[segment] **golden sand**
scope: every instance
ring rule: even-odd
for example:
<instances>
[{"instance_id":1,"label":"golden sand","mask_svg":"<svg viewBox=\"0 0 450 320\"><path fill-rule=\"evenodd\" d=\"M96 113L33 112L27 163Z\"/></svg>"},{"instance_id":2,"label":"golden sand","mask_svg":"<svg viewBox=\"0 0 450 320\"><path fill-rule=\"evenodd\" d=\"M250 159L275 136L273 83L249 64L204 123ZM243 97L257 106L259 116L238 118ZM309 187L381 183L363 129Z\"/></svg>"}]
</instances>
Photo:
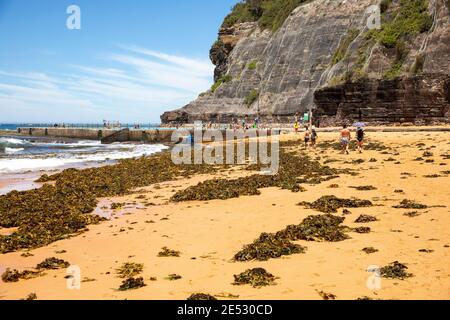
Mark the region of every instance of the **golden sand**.
<instances>
[{"instance_id":1,"label":"golden sand","mask_svg":"<svg viewBox=\"0 0 450 320\"><path fill-rule=\"evenodd\" d=\"M425 133L369 133L371 141L380 141L401 155L395 156L396 161L385 161L393 155L384 155L377 151L368 151L361 155L354 152L347 156L333 150L311 150L311 156L339 160L328 165L335 168L358 168L359 176L343 175L337 179L317 185L305 185L307 192L297 193L276 188L263 189L260 196L203 202L169 203L168 199L177 191L212 177L198 176L189 180L180 180L146 188L145 197L156 205L149 207L127 208L108 222L89 227L89 231L77 237L57 242L47 247L30 251L34 256L24 258L21 252L0 255L0 271L4 271L7 267L20 270L31 268L46 258L56 256L80 267L82 282L80 291L67 289L66 270L48 271L44 277L12 283L0 283L0 299L20 299L36 292L38 299L185 299L193 293L207 293L222 299L237 296L241 299L322 299L318 291L335 294L338 299L357 299L365 296L375 299L450 299L450 220L449 175L441 173L450 170L450 160L444 160L442 155L450 152L450 133ZM297 242L308 247L307 253L261 262L238 263L230 260L244 245L251 243L263 232L276 232L291 224L298 224L307 216L321 213L296 205L302 201L314 201L325 195L333 195L344 198L356 197L373 201L377 205L370 208L350 209L344 224L351 227L362 226L353 222L362 214L374 215L379 221L368 224L372 231L368 234L351 233L351 239L336 243ZM414 277L404 280L382 279L381 289L368 289L368 266L385 266L395 261L405 264ZM233 276L254 267L262 267L277 277L277 285L258 289L247 286L232 286ZM147 286L141 289L123 292L117 290L122 281L114 272L125 262L144 263L143 277ZM409 199L431 206L415 218L403 215L414 210L393 209L404 199ZM413 160L424 153L417 147L417 143L424 143L433 154L434 163ZM163 247L182 252L180 257L161 258L157 255ZM134 195L122 198L103 199L107 201L123 202L142 201ZM358 191L349 187L373 185L378 190ZM336 140L336 134L321 133L320 140ZM182 280L171 281L164 279L170 274L182 275ZM367 247L374 247L380 251L369 255L361 250ZM363 158L364 163L356 165L348 162ZM300 136L286 135L282 139L300 139ZM330 184L339 184L337 189L328 188ZM437 178L424 178L434 174L442 176ZM234 172L230 176L238 176L244 173ZM379 161L369 162L373 157ZM158 281L149 281L155 276ZM429 252L418 252L424 248ZM67 253L55 253L63 250Z\"/></svg>"}]
</instances>

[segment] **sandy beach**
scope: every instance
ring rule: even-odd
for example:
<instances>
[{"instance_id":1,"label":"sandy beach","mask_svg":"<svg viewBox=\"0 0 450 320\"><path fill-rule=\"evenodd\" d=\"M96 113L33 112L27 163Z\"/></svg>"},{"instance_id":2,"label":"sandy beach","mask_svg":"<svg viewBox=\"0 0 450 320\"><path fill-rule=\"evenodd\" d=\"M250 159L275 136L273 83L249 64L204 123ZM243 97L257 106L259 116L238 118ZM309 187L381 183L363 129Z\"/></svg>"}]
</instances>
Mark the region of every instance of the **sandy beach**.
<instances>
[{"instance_id":1,"label":"sandy beach","mask_svg":"<svg viewBox=\"0 0 450 320\"><path fill-rule=\"evenodd\" d=\"M230 170L227 177L223 173L198 175L192 178L162 183L139 189L139 193L123 197L103 198L99 203L126 203L124 208L114 211L109 221L89 226L89 231L69 239L56 242L46 247L0 255L0 272L10 269L27 270L49 257L57 257L81 268L81 290L67 289L66 269L46 271L42 277L11 283L0 282L0 299L22 299L35 292L38 299L105 299L152 299L185 299L194 293L206 293L221 299L257 299L322 300L319 291L335 295L337 299L356 299L366 297L373 299L450 299L450 201L448 196L450 181L450 132L424 132L390 133L374 132L367 135L371 142L379 142L390 149L386 152L370 150L359 155L355 150L346 156L331 148L318 147L308 152L311 157L334 168L357 170L358 175L341 175L335 179L315 185L304 184L305 192L296 193L278 188L265 188L256 196L243 196L234 199L173 203L168 200L177 192L211 178L232 178L249 174L244 171ZM350 239L340 242L295 242L307 248L307 252L266 261L235 262L231 259L244 245L252 243L262 232L276 232L321 212L298 205L301 201L312 202L328 194L347 199L353 197L374 202L374 206L366 208L350 208L344 222L347 227L371 227L371 232L367 234L349 233ZM371 274L366 270L371 266L386 266L395 261L405 264L413 276L404 280L382 278L380 289L368 289L367 282ZM252 268L262 267L277 277L276 285L259 288L233 285L233 276ZM122 292L117 290L123 281L115 272L125 262L143 263L144 267L142 275L147 286L139 289ZM401 209L393 208L405 199L413 200L429 207L421 210ZM180 257L157 257L163 247L179 251ZM361 214L374 216L379 220L366 224L354 223ZM336 142L337 133L320 133L319 142ZM281 140L298 140L298 152L302 152L301 136L282 135ZM374 190L359 191L353 187L372 185ZM181 279L172 282L166 279L171 274L181 275ZM378 252L367 254L361 250L372 246ZM144 200L152 202L151 206L142 205ZM343 216L343 210L339 209L335 216ZM417 161L427 151L427 157Z\"/></svg>"}]
</instances>

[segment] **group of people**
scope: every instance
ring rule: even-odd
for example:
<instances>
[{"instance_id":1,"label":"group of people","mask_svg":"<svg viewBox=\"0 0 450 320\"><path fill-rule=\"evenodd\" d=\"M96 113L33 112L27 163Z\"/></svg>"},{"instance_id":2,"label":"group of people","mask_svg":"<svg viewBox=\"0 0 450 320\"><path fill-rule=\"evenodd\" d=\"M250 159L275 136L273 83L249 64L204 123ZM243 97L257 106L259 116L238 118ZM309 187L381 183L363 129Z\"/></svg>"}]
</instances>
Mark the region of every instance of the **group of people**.
<instances>
[{"instance_id":1,"label":"group of people","mask_svg":"<svg viewBox=\"0 0 450 320\"><path fill-rule=\"evenodd\" d=\"M315 127L313 126L309 127L307 127L305 128L304 137L304 141L305 149L307 149L309 147L315 148L317 143L318 137L318 135ZM300 126L298 122L296 122L295 125L295 131L297 135L299 132Z\"/></svg>"},{"instance_id":2,"label":"group of people","mask_svg":"<svg viewBox=\"0 0 450 320\"><path fill-rule=\"evenodd\" d=\"M349 154L349 146L352 139L352 135L351 131L348 127L347 125L344 125L340 135L340 140L342 148L343 153L348 154ZM356 138L357 148L360 154L361 153L363 152L363 148L365 137L365 132L363 127L362 126L358 126L356 132Z\"/></svg>"},{"instance_id":3,"label":"group of people","mask_svg":"<svg viewBox=\"0 0 450 320\"><path fill-rule=\"evenodd\" d=\"M304 145L306 150L309 147L315 148L317 143L318 135L315 126L306 126L304 134ZM345 154L350 154L349 147L352 140L352 133L348 125L344 125L340 133L340 143L342 147L342 152ZM363 152L364 143L366 134L363 126L358 126L356 132L356 141L358 152L361 153ZM298 134L300 129L300 125L297 120L294 125L294 129L296 134Z\"/></svg>"}]
</instances>

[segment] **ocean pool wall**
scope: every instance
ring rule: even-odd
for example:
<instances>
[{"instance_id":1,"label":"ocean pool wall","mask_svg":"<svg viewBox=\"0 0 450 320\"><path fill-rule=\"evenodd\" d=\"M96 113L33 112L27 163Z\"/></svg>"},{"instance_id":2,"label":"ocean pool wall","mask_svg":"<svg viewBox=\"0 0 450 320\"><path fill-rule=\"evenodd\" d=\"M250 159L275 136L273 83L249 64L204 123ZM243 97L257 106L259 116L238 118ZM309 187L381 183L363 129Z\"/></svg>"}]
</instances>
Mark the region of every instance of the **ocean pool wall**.
<instances>
[{"instance_id":1,"label":"ocean pool wall","mask_svg":"<svg viewBox=\"0 0 450 320\"><path fill-rule=\"evenodd\" d=\"M67 138L89 140L101 140L110 137L112 138L110 142L116 142L113 137L117 136L117 142L129 141L140 142L163 143L167 143L171 142L172 135L174 130L160 130L156 129L148 130L131 130L109 129L98 129L76 128L27 128L18 128L17 133L24 136L45 137Z\"/></svg>"}]
</instances>

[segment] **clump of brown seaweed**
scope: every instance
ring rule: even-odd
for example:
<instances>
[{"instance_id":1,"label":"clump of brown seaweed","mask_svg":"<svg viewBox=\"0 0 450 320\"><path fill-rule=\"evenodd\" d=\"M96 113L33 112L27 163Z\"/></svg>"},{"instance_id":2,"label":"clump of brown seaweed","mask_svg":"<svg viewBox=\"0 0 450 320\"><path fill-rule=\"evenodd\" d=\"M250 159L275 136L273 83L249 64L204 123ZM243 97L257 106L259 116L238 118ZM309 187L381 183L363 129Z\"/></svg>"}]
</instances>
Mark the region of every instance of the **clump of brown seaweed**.
<instances>
[{"instance_id":1,"label":"clump of brown seaweed","mask_svg":"<svg viewBox=\"0 0 450 320\"><path fill-rule=\"evenodd\" d=\"M170 281L174 281L182 279L182 276L177 274L170 274L169 276L168 274L168 277L165 278Z\"/></svg>"},{"instance_id":2,"label":"clump of brown seaweed","mask_svg":"<svg viewBox=\"0 0 450 320\"><path fill-rule=\"evenodd\" d=\"M244 246L244 248L234 256L234 261L249 261L253 260L264 261L268 260L272 258L279 258L283 256L296 254L300 254L305 253L306 249L305 247L295 244L286 239L280 238L273 234L262 233L260 237L251 244Z\"/></svg>"},{"instance_id":3,"label":"clump of brown seaweed","mask_svg":"<svg viewBox=\"0 0 450 320\"><path fill-rule=\"evenodd\" d=\"M342 225L346 218L336 216L329 214L322 215L310 216L305 219L298 225L293 225L289 226L284 230L277 233L276 236L280 238L288 239L292 241L305 240L303 241L330 242L340 242L349 239L349 236L344 233L350 230L348 227Z\"/></svg>"},{"instance_id":4,"label":"clump of brown seaweed","mask_svg":"<svg viewBox=\"0 0 450 320\"><path fill-rule=\"evenodd\" d=\"M38 299L37 295L35 294L37 293L31 293L23 300L29 301L33 301Z\"/></svg>"},{"instance_id":5,"label":"clump of brown seaweed","mask_svg":"<svg viewBox=\"0 0 450 320\"><path fill-rule=\"evenodd\" d=\"M417 211L411 211L403 214L405 215L403 216L406 216L410 218L414 218L420 216L421 214Z\"/></svg>"},{"instance_id":6,"label":"clump of brown seaweed","mask_svg":"<svg viewBox=\"0 0 450 320\"><path fill-rule=\"evenodd\" d=\"M403 279L409 278L413 276L411 273L407 273L406 271L408 268L407 266L397 261L395 261L389 265L382 268L381 269L381 276L385 278L396 279L405 280Z\"/></svg>"},{"instance_id":7,"label":"clump of brown seaweed","mask_svg":"<svg viewBox=\"0 0 450 320\"><path fill-rule=\"evenodd\" d=\"M341 199L335 196L324 196L312 203L304 202L299 203L299 204L318 211L326 213L336 213L339 208L355 208L368 207L373 206L372 202L367 200L361 200L353 198L354 199Z\"/></svg>"},{"instance_id":8,"label":"clump of brown seaweed","mask_svg":"<svg viewBox=\"0 0 450 320\"><path fill-rule=\"evenodd\" d=\"M168 247L163 247L161 252L158 253L158 257L180 257L180 252L178 251L173 250L166 248Z\"/></svg>"},{"instance_id":9,"label":"clump of brown seaweed","mask_svg":"<svg viewBox=\"0 0 450 320\"><path fill-rule=\"evenodd\" d=\"M144 264L128 262L123 264L120 268L116 269L116 273L122 278L131 278L138 275L142 272L144 268Z\"/></svg>"},{"instance_id":10,"label":"clump of brown seaweed","mask_svg":"<svg viewBox=\"0 0 450 320\"><path fill-rule=\"evenodd\" d=\"M361 250L367 254L372 254L378 252L379 250L372 247L367 247Z\"/></svg>"},{"instance_id":11,"label":"clump of brown seaweed","mask_svg":"<svg viewBox=\"0 0 450 320\"><path fill-rule=\"evenodd\" d=\"M133 290L141 288L146 286L142 277L136 278L132 278L132 277L123 281L121 285L118 290L121 291Z\"/></svg>"},{"instance_id":12,"label":"clump of brown seaweed","mask_svg":"<svg viewBox=\"0 0 450 320\"><path fill-rule=\"evenodd\" d=\"M367 234L371 232L371 228L367 227L359 227L352 230L355 232L361 234Z\"/></svg>"},{"instance_id":13,"label":"clump of brown seaweed","mask_svg":"<svg viewBox=\"0 0 450 320\"><path fill-rule=\"evenodd\" d=\"M3 273L1 278L3 282L8 283L17 282L20 280L27 280L42 276L44 274L40 271L31 271L27 270L20 272L19 271L15 269L11 270L10 268L7 268L5 272Z\"/></svg>"},{"instance_id":14,"label":"clump of brown seaweed","mask_svg":"<svg viewBox=\"0 0 450 320\"><path fill-rule=\"evenodd\" d=\"M405 199L398 205L397 205L392 208L401 209L414 209L418 210L422 209L426 209L429 207L426 205L424 205L411 200Z\"/></svg>"},{"instance_id":15,"label":"clump of brown seaweed","mask_svg":"<svg viewBox=\"0 0 450 320\"><path fill-rule=\"evenodd\" d=\"M360 191L370 191L377 190L377 188L373 186L353 186L349 187L357 190Z\"/></svg>"},{"instance_id":16,"label":"clump of brown seaweed","mask_svg":"<svg viewBox=\"0 0 450 320\"><path fill-rule=\"evenodd\" d=\"M375 222L379 220L376 217L368 215L361 215L356 219L355 223L366 223Z\"/></svg>"},{"instance_id":17,"label":"clump of brown seaweed","mask_svg":"<svg viewBox=\"0 0 450 320\"><path fill-rule=\"evenodd\" d=\"M337 296L331 293L327 293L323 291L316 290L317 293L321 296L323 300L336 300L337 298Z\"/></svg>"},{"instance_id":18,"label":"clump of brown seaweed","mask_svg":"<svg viewBox=\"0 0 450 320\"><path fill-rule=\"evenodd\" d=\"M316 241L339 242L350 238L344 233L351 230L342 224L346 218L334 216L330 214L325 215L310 216L305 219L298 225L292 225L285 228L285 229L274 234L262 233L260 237L251 244L244 246L244 248L234 256L234 261L249 261L254 260L265 261L274 258L280 258L281 256L305 253L307 248L290 242L302 240L307 241Z\"/></svg>"},{"instance_id":19,"label":"clump of brown seaweed","mask_svg":"<svg viewBox=\"0 0 450 320\"><path fill-rule=\"evenodd\" d=\"M276 285L275 281L276 277L269 273L265 269L261 268L253 268L255 269L250 269L238 275L234 275L234 285L250 285L255 288L260 288L264 286L269 286Z\"/></svg>"},{"instance_id":20,"label":"clump of brown seaweed","mask_svg":"<svg viewBox=\"0 0 450 320\"><path fill-rule=\"evenodd\" d=\"M61 259L60 259L53 257L52 258L48 258L43 261L36 266L36 269L41 270L56 270L70 267L70 263Z\"/></svg>"},{"instance_id":21,"label":"clump of brown seaweed","mask_svg":"<svg viewBox=\"0 0 450 320\"><path fill-rule=\"evenodd\" d=\"M199 293L194 293L196 294L192 294L189 298L186 299L189 301L213 301L218 300L218 299L211 295L207 294Z\"/></svg>"}]
</instances>

